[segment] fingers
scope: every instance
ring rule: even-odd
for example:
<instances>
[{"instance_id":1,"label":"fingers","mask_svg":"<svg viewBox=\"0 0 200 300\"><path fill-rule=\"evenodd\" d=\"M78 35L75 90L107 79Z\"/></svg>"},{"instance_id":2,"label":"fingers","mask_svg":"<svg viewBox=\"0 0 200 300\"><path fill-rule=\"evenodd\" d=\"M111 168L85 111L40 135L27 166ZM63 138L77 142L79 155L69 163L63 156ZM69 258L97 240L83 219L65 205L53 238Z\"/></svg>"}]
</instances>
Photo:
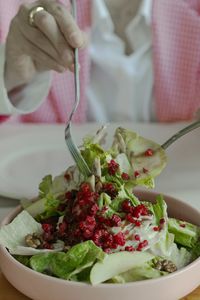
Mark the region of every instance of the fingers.
<instances>
[{"instance_id":1,"label":"fingers","mask_svg":"<svg viewBox=\"0 0 200 300\"><path fill-rule=\"evenodd\" d=\"M82 47L86 44L86 39L73 18L68 7L68 8L60 4L54 0L42 0L22 5L16 17L13 19L9 36L13 37L13 41L9 43L11 49L18 49L19 53L18 57L23 56L23 53L32 59L36 67L36 71L41 70L49 70L51 69L62 73L67 67L73 72L74 58L74 47ZM36 6L42 6L46 9L35 14L34 21L35 27L30 25L28 21L28 17L31 9ZM23 41L18 43L18 36L20 36ZM11 53L11 56L17 57L16 56Z\"/></svg>"},{"instance_id":2,"label":"fingers","mask_svg":"<svg viewBox=\"0 0 200 300\"><path fill-rule=\"evenodd\" d=\"M29 41L25 40L24 41L23 45L24 53L25 53L32 58L33 61L38 71L54 70L61 73L65 71L65 68L61 65L59 63L46 53L44 52L36 46L30 43Z\"/></svg>"},{"instance_id":3,"label":"fingers","mask_svg":"<svg viewBox=\"0 0 200 300\"><path fill-rule=\"evenodd\" d=\"M44 34L56 50L59 56L65 67L69 67L73 64L74 58L74 54L73 50L69 44L68 44L64 38L64 37L60 31L56 22L52 15L45 11L42 12L35 15L35 24L40 31Z\"/></svg>"},{"instance_id":4,"label":"fingers","mask_svg":"<svg viewBox=\"0 0 200 300\"><path fill-rule=\"evenodd\" d=\"M86 42L85 37L83 33L79 28L72 16L69 10L61 4L60 4L56 2L46 2L46 0L42 0L41 3L46 7L48 11L55 19L58 25L60 30L64 36L66 41L74 48L80 48L84 46Z\"/></svg>"},{"instance_id":5,"label":"fingers","mask_svg":"<svg viewBox=\"0 0 200 300\"><path fill-rule=\"evenodd\" d=\"M55 59L46 52L33 43L28 39L23 34L18 28L18 22L15 21L17 20L13 20L11 24L10 30L12 31L13 35L8 35L7 44L7 50L9 49L10 54L11 58L16 56L14 63L18 61L20 57L30 57L30 61L31 60L38 66L40 66L40 70L54 70L58 72L63 72L65 71L65 67L64 67ZM21 69L25 70L26 69L24 64L27 63L27 59L23 60L24 59L20 59ZM16 39L18 43L18 45L14 45L16 44ZM37 71L39 71L38 68Z\"/></svg>"},{"instance_id":6,"label":"fingers","mask_svg":"<svg viewBox=\"0 0 200 300\"><path fill-rule=\"evenodd\" d=\"M68 45L68 49L65 41L65 49L67 53L64 58L57 50L54 46L55 42L56 44L56 39L61 42L63 38L62 38L61 34L57 35L55 35L57 30L57 26L55 22L56 21L52 22L52 18L54 18L47 12L45 12L45 14L42 22L38 21L40 27L44 28L42 32L39 28L38 28L31 26L27 23L27 18L25 18L24 10L23 6L21 10L19 13L19 18L16 18L16 26L18 26L21 32L26 39L45 53L53 59L57 61L57 63L67 68L71 66L73 62L73 53L69 46ZM51 25L53 25L52 31L52 35L50 32L51 32ZM63 47L64 49L64 42L62 42ZM43 33L44 30L46 34L46 35ZM49 35L49 38L46 36ZM38 13L39 17L40 13Z\"/></svg>"}]
</instances>

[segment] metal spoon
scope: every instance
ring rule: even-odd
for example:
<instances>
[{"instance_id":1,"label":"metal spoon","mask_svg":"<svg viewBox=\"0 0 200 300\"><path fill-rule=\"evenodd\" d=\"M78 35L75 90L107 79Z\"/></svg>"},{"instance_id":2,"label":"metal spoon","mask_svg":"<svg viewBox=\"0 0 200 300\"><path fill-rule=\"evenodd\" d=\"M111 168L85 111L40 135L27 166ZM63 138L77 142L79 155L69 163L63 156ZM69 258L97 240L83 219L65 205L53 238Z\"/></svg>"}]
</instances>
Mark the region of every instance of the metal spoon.
<instances>
[{"instance_id":1,"label":"metal spoon","mask_svg":"<svg viewBox=\"0 0 200 300\"><path fill-rule=\"evenodd\" d=\"M184 135L197 128L200 127L200 120L198 120L193 123L187 126L179 131L170 138L164 143L160 146L165 150L166 149L173 143L178 139Z\"/></svg>"}]
</instances>

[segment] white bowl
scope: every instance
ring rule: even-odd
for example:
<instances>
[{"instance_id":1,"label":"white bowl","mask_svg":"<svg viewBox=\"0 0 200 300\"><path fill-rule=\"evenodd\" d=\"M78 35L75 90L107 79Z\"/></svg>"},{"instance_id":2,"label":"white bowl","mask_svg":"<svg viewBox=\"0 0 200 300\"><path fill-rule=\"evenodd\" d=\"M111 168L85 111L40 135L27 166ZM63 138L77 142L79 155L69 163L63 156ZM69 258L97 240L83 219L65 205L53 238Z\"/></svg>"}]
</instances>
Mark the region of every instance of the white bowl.
<instances>
[{"instance_id":1,"label":"white bowl","mask_svg":"<svg viewBox=\"0 0 200 300\"><path fill-rule=\"evenodd\" d=\"M37 300L111 300L109 299L120 300L124 299L129 300L137 299L142 300L177 300L192 292L200 283L200 258L199 258L184 268L169 275L159 278L124 284L101 284L96 286L92 286L88 284L73 282L55 278L34 271L26 267L13 258L5 248L0 245L0 266L3 273L9 282L17 289L32 299ZM196 209L181 201L166 195L165 200L168 206L168 212L170 216L180 218L184 220L200 226L200 212ZM154 201L157 194L153 192L145 191L139 191L137 194L141 200L145 200ZM7 224L20 212L21 208L19 206L3 220L2 225Z\"/></svg>"}]
</instances>

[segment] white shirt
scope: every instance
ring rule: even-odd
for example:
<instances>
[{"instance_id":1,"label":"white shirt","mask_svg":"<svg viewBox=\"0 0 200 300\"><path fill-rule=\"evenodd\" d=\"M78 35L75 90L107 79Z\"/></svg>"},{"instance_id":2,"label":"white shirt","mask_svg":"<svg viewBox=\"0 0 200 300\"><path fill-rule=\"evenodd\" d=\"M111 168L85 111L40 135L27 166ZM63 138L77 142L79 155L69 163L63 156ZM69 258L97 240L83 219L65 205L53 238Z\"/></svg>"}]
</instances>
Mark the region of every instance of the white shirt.
<instances>
[{"instance_id":1,"label":"white shirt","mask_svg":"<svg viewBox=\"0 0 200 300\"><path fill-rule=\"evenodd\" d=\"M133 51L128 57L125 52L125 42L116 35L113 22L106 5L103 0L95 0L93 3L93 19L91 41L90 52L92 64L90 84L87 91L87 95L89 104L88 116L88 120L93 121L105 122L110 121L149 121L154 119L153 112L153 96L152 98L153 84L152 49L151 24L151 14L152 0L143 0L136 16L130 22L125 29L126 37ZM16 95L15 106L12 105L5 88L4 79L4 65L5 61L4 54L4 44L0 48L0 114L23 114L31 112L35 110L47 96L50 86L50 72L39 75Z\"/></svg>"}]
</instances>

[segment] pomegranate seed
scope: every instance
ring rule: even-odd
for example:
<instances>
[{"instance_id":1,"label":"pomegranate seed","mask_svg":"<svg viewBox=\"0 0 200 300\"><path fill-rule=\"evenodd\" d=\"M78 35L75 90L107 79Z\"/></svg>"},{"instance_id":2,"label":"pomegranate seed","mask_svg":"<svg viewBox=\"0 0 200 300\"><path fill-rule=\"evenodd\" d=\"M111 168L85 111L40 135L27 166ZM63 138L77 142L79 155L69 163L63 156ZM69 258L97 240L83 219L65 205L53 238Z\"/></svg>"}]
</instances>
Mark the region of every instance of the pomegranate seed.
<instances>
[{"instance_id":1,"label":"pomegranate seed","mask_svg":"<svg viewBox=\"0 0 200 300\"><path fill-rule=\"evenodd\" d=\"M115 187L112 183L104 183L103 186L103 191L108 194L111 198L112 199L116 197L117 193L117 191Z\"/></svg>"},{"instance_id":2,"label":"pomegranate seed","mask_svg":"<svg viewBox=\"0 0 200 300\"><path fill-rule=\"evenodd\" d=\"M64 176L64 177L68 182L71 178L71 177L69 173L66 173Z\"/></svg>"},{"instance_id":3,"label":"pomegranate seed","mask_svg":"<svg viewBox=\"0 0 200 300\"><path fill-rule=\"evenodd\" d=\"M117 233L119 234L114 235L114 240L117 245L124 246L126 241L125 238L124 234L121 232Z\"/></svg>"},{"instance_id":4,"label":"pomegranate seed","mask_svg":"<svg viewBox=\"0 0 200 300\"><path fill-rule=\"evenodd\" d=\"M165 223L165 219L163 218L161 218L159 222L161 225Z\"/></svg>"},{"instance_id":5,"label":"pomegranate seed","mask_svg":"<svg viewBox=\"0 0 200 300\"><path fill-rule=\"evenodd\" d=\"M101 211L102 214L106 213L108 211L108 207L106 206L104 206Z\"/></svg>"},{"instance_id":6,"label":"pomegranate seed","mask_svg":"<svg viewBox=\"0 0 200 300\"><path fill-rule=\"evenodd\" d=\"M139 177L140 174L139 171L135 171L134 174L135 178Z\"/></svg>"},{"instance_id":7,"label":"pomegranate seed","mask_svg":"<svg viewBox=\"0 0 200 300\"><path fill-rule=\"evenodd\" d=\"M93 236L93 232L92 232L88 229L86 229L83 233L84 238L88 239L92 237Z\"/></svg>"},{"instance_id":8,"label":"pomegranate seed","mask_svg":"<svg viewBox=\"0 0 200 300\"><path fill-rule=\"evenodd\" d=\"M112 225L113 226L118 226L116 227L120 226L121 222L121 218L117 215L115 214L113 214L111 219Z\"/></svg>"},{"instance_id":9,"label":"pomegranate seed","mask_svg":"<svg viewBox=\"0 0 200 300\"><path fill-rule=\"evenodd\" d=\"M124 200L122 203L121 207L123 212L130 212L132 207L132 206L131 202L127 199L128 200Z\"/></svg>"},{"instance_id":10,"label":"pomegranate seed","mask_svg":"<svg viewBox=\"0 0 200 300\"><path fill-rule=\"evenodd\" d=\"M180 224L180 227L185 228L187 226L184 224Z\"/></svg>"},{"instance_id":11,"label":"pomegranate seed","mask_svg":"<svg viewBox=\"0 0 200 300\"><path fill-rule=\"evenodd\" d=\"M161 229L157 226L156 226L154 227L153 228L154 231L159 231Z\"/></svg>"},{"instance_id":12,"label":"pomegranate seed","mask_svg":"<svg viewBox=\"0 0 200 300\"><path fill-rule=\"evenodd\" d=\"M80 190L84 193L90 192L91 190L90 184L85 182L86 183L82 183L81 186Z\"/></svg>"},{"instance_id":13,"label":"pomegranate seed","mask_svg":"<svg viewBox=\"0 0 200 300\"><path fill-rule=\"evenodd\" d=\"M48 232L52 231L53 227L51 224L43 223L42 226L43 231L48 233Z\"/></svg>"},{"instance_id":14,"label":"pomegranate seed","mask_svg":"<svg viewBox=\"0 0 200 300\"><path fill-rule=\"evenodd\" d=\"M143 248L147 246L148 246L148 241L146 240L145 239L142 243Z\"/></svg>"},{"instance_id":15,"label":"pomegranate seed","mask_svg":"<svg viewBox=\"0 0 200 300\"><path fill-rule=\"evenodd\" d=\"M109 248L105 248L104 251L105 252L108 254L112 253L111 252L111 249Z\"/></svg>"},{"instance_id":16,"label":"pomegranate seed","mask_svg":"<svg viewBox=\"0 0 200 300\"><path fill-rule=\"evenodd\" d=\"M150 157L148 156L153 156L153 150L149 148L149 150L148 148L145 152L145 156Z\"/></svg>"},{"instance_id":17,"label":"pomegranate seed","mask_svg":"<svg viewBox=\"0 0 200 300\"><path fill-rule=\"evenodd\" d=\"M44 241L47 241L45 242L49 241L48 242L51 241L54 239L54 235L50 232L44 232L42 236Z\"/></svg>"},{"instance_id":18,"label":"pomegranate seed","mask_svg":"<svg viewBox=\"0 0 200 300\"><path fill-rule=\"evenodd\" d=\"M137 207L134 207L131 212L133 217L138 218L140 217L141 213L141 209L138 205Z\"/></svg>"},{"instance_id":19,"label":"pomegranate seed","mask_svg":"<svg viewBox=\"0 0 200 300\"><path fill-rule=\"evenodd\" d=\"M134 223L136 227L140 227L141 226L141 222L137 220L136 219Z\"/></svg>"},{"instance_id":20,"label":"pomegranate seed","mask_svg":"<svg viewBox=\"0 0 200 300\"><path fill-rule=\"evenodd\" d=\"M67 223L65 222L63 222L59 224L59 233L64 233L66 231L67 227Z\"/></svg>"},{"instance_id":21,"label":"pomegranate seed","mask_svg":"<svg viewBox=\"0 0 200 300\"><path fill-rule=\"evenodd\" d=\"M87 216L86 218L86 222L89 224L96 224L96 221L94 217L92 216Z\"/></svg>"},{"instance_id":22,"label":"pomegranate seed","mask_svg":"<svg viewBox=\"0 0 200 300\"><path fill-rule=\"evenodd\" d=\"M142 204L137 206L132 210L132 214L135 218L139 218L141 214L142 215L147 215L148 213L148 211L146 207L144 207L146 206Z\"/></svg>"},{"instance_id":23,"label":"pomegranate seed","mask_svg":"<svg viewBox=\"0 0 200 300\"><path fill-rule=\"evenodd\" d=\"M112 220L108 218L104 218L104 220L103 224L109 227L113 227L113 225Z\"/></svg>"},{"instance_id":24,"label":"pomegranate seed","mask_svg":"<svg viewBox=\"0 0 200 300\"><path fill-rule=\"evenodd\" d=\"M82 229L83 235L88 229L93 235L93 232L96 226L96 222L95 218L91 216L87 216L85 220L86 221L82 221L79 223L79 227L81 231Z\"/></svg>"},{"instance_id":25,"label":"pomegranate seed","mask_svg":"<svg viewBox=\"0 0 200 300\"><path fill-rule=\"evenodd\" d=\"M129 251L130 252L135 251L134 247L132 246L126 246L125 249L125 251Z\"/></svg>"},{"instance_id":26,"label":"pomegranate seed","mask_svg":"<svg viewBox=\"0 0 200 300\"><path fill-rule=\"evenodd\" d=\"M145 173L145 174L149 172L148 169L144 168L143 169L143 173Z\"/></svg>"},{"instance_id":27,"label":"pomegranate seed","mask_svg":"<svg viewBox=\"0 0 200 300\"><path fill-rule=\"evenodd\" d=\"M135 223L135 221L132 216L133 215L130 214L126 215L126 220L133 224Z\"/></svg>"},{"instance_id":28,"label":"pomegranate seed","mask_svg":"<svg viewBox=\"0 0 200 300\"><path fill-rule=\"evenodd\" d=\"M105 229L99 229L101 230L96 230L92 238L94 243L98 246L103 246L103 237L107 231L103 230Z\"/></svg>"},{"instance_id":29,"label":"pomegranate seed","mask_svg":"<svg viewBox=\"0 0 200 300\"><path fill-rule=\"evenodd\" d=\"M136 234L134 237L136 241L140 241L140 235Z\"/></svg>"},{"instance_id":30,"label":"pomegranate seed","mask_svg":"<svg viewBox=\"0 0 200 300\"><path fill-rule=\"evenodd\" d=\"M81 207L87 205L87 201L84 199L80 200L78 201L80 202L78 202Z\"/></svg>"},{"instance_id":31,"label":"pomegranate seed","mask_svg":"<svg viewBox=\"0 0 200 300\"><path fill-rule=\"evenodd\" d=\"M99 209L98 205L96 203L92 205L89 212L90 212L90 215L95 216L93 215L97 215L96 214Z\"/></svg>"},{"instance_id":32,"label":"pomegranate seed","mask_svg":"<svg viewBox=\"0 0 200 300\"><path fill-rule=\"evenodd\" d=\"M115 175L116 173L119 168L119 164L117 163L113 160L111 160L108 164L108 173L111 175Z\"/></svg>"},{"instance_id":33,"label":"pomegranate seed","mask_svg":"<svg viewBox=\"0 0 200 300\"><path fill-rule=\"evenodd\" d=\"M110 245L111 243L111 246L113 242L113 238L112 235L108 233L105 229L100 229L96 230L92 238L93 242L98 246L100 247L104 247L107 248L105 247L106 242ZM108 244L107 247L109 247Z\"/></svg>"},{"instance_id":34,"label":"pomegranate seed","mask_svg":"<svg viewBox=\"0 0 200 300\"><path fill-rule=\"evenodd\" d=\"M115 246L114 247L113 235L107 232L106 236L105 237L104 246L102 247L107 248L114 248Z\"/></svg>"},{"instance_id":35,"label":"pomegranate seed","mask_svg":"<svg viewBox=\"0 0 200 300\"><path fill-rule=\"evenodd\" d=\"M123 172L121 176L122 179L125 180L129 180L130 178L130 176L126 173Z\"/></svg>"},{"instance_id":36,"label":"pomegranate seed","mask_svg":"<svg viewBox=\"0 0 200 300\"><path fill-rule=\"evenodd\" d=\"M104 217L100 215L101 216L97 216L98 220L98 222L103 224L105 221L105 217Z\"/></svg>"},{"instance_id":37,"label":"pomegranate seed","mask_svg":"<svg viewBox=\"0 0 200 300\"><path fill-rule=\"evenodd\" d=\"M148 241L147 240L143 240L145 241L140 242L137 248L138 251L140 251L145 247L148 245Z\"/></svg>"},{"instance_id":38,"label":"pomegranate seed","mask_svg":"<svg viewBox=\"0 0 200 300\"><path fill-rule=\"evenodd\" d=\"M44 243L43 244L43 248L48 249L53 249L53 245L50 244L46 242Z\"/></svg>"}]
</instances>

